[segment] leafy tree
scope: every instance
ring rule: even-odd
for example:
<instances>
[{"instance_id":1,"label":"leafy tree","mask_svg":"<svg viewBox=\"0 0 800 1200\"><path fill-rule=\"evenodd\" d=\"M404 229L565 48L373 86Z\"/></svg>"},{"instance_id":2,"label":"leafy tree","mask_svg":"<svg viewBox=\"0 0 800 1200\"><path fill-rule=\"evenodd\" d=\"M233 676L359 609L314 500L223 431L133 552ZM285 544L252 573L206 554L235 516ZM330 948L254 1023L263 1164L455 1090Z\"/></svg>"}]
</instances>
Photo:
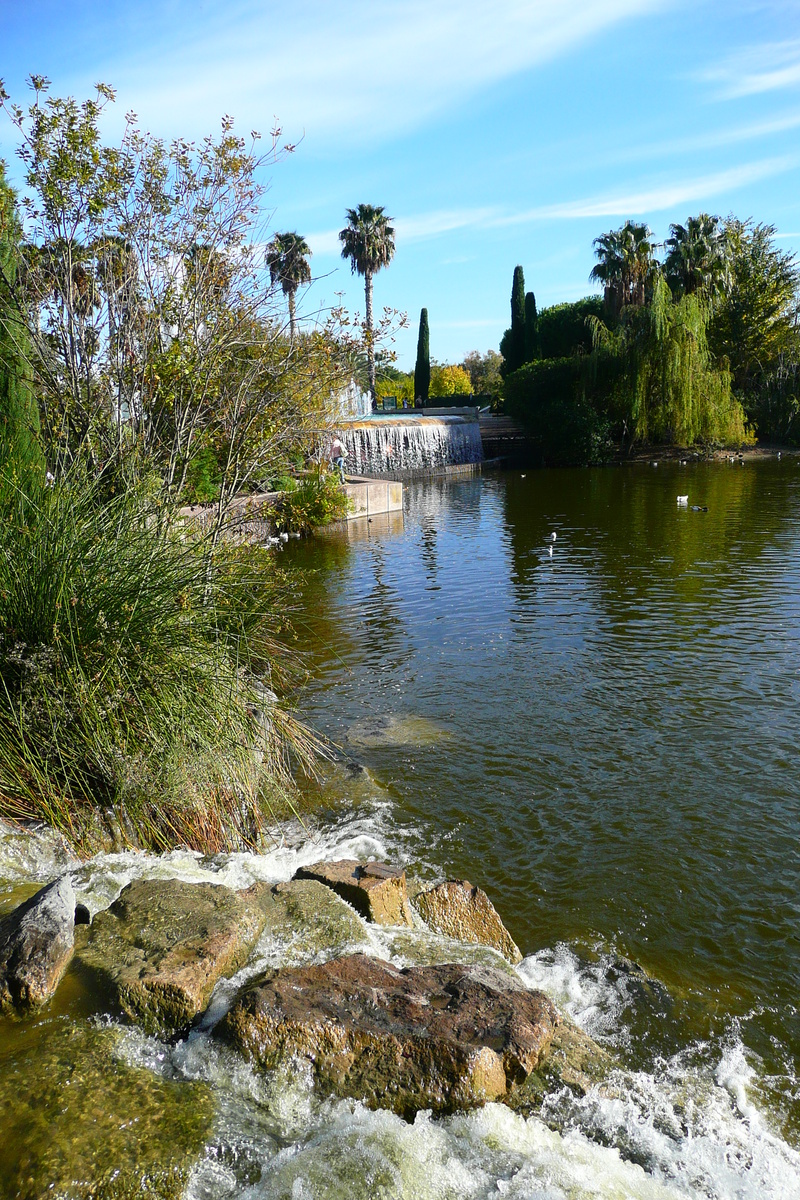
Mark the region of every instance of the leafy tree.
<instances>
[{"instance_id":1,"label":"leafy tree","mask_svg":"<svg viewBox=\"0 0 800 1200\"><path fill-rule=\"evenodd\" d=\"M536 302L534 293L532 291L525 294L525 361L530 362L539 356L538 316Z\"/></svg>"},{"instance_id":2,"label":"leafy tree","mask_svg":"<svg viewBox=\"0 0 800 1200\"><path fill-rule=\"evenodd\" d=\"M715 353L728 359L736 389L746 396L749 409L756 415L759 384L784 361L800 358L800 336L798 332L800 273L796 256L774 246L775 226L741 221L731 218L725 224L725 236L730 255L730 282L722 300L716 307L710 331L710 340Z\"/></svg>"},{"instance_id":3,"label":"leafy tree","mask_svg":"<svg viewBox=\"0 0 800 1200\"><path fill-rule=\"evenodd\" d=\"M590 274L590 280L603 284L606 308L612 317L618 317L624 308L631 306L640 307L645 304L648 285L652 282L654 270L654 245L651 231L646 224L629 221L617 230L611 231L595 239L593 244L598 261Z\"/></svg>"},{"instance_id":4,"label":"leafy tree","mask_svg":"<svg viewBox=\"0 0 800 1200\"><path fill-rule=\"evenodd\" d=\"M31 349L26 326L15 304L14 291L20 264L21 229L17 216L14 194L5 182L5 166L0 162L0 472L26 496L44 482L45 465L40 446L39 412L32 390Z\"/></svg>"},{"instance_id":5,"label":"leafy tree","mask_svg":"<svg viewBox=\"0 0 800 1200\"><path fill-rule=\"evenodd\" d=\"M421 308L416 361L414 376L414 398L425 405L429 396L431 377L429 329L427 308Z\"/></svg>"},{"instance_id":6,"label":"leafy tree","mask_svg":"<svg viewBox=\"0 0 800 1200\"><path fill-rule=\"evenodd\" d=\"M511 297L511 326L505 332L501 340L500 351L504 360L503 373L506 377L525 363L525 287L523 267L518 264L514 270Z\"/></svg>"},{"instance_id":7,"label":"leafy tree","mask_svg":"<svg viewBox=\"0 0 800 1200\"><path fill-rule=\"evenodd\" d=\"M342 257L350 260L352 272L365 276L365 313L369 384L370 396L374 400L376 396L373 306L373 277L376 272L390 263L395 253L394 228L388 223L393 219L385 215L385 207L361 204L357 208L347 210L348 225L338 234L342 247Z\"/></svg>"},{"instance_id":8,"label":"leafy tree","mask_svg":"<svg viewBox=\"0 0 800 1200\"><path fill-rule=\"evenodd\" d=\"M732 394L730 373L724 366L718 367L707 345L708 303L699 292L675 300L663 276L655 277L651 303L643 308L630 308L616 332L610 331L599 318L592 319L596 347L591 366L615 357L620 371L613 406L632 441L676 443L680 445L722 443L739 445L751 440L742 407Z\"/></svg>"},{"instance_id":9,"label":"leafy tree","mask_svg":"<svg viewBox=\"0 0 800 1200\"><path fill-rule=\"evenodd\" d=\"M503 359L497 351L490 349L484 355L477 351L469 352L460 366L470 375L472 393L479 395L489 395L495 399L501 396L503 391L503 381L501 370Z\"/></svg>"},{"instance_id":10,"label":"leafy tree","mask_svg":"<svg viewBox=\"0 0 800 1200\"><path fill-rule=\"evenodd\" d=\"M730 277L730 249L725 227L719 217L701 213L696 217L689 217L685 226L678 224L670 224L670 236L666 242L667 253L664 262L664 273L675 295L689 295L702 290L708 299L713 301L716 296L726 290Z\"/></svg>"},{"instance_id":11,"label":"leafy tree","mask_svg":"<svg viewBox=\"0 0 800 1200\"><path fill-rule=\"evenodd\" d=\"M273 286L279 283L288 302L291 337L294 341L296 330L296 294L300 285L311 282L311 272L307 257L312 253L306 241L297 232L286 232L274 236L267 248L267 264Z\"/></svg>"},{"instance_id":12,"label":"leafy tree","mask_svg":"<svg viewBox=\"0 0 800 1200\"><path fill-rule=\"evenodd\" d=\"M48 453L60 468L80 457L124 482L133 474L155 469L167 498L179 498L200 452L210 450L219 465L218 521L239 489L271 472L326 419L321 410L341 383L356 340L340 337L342 314L333 314L327 326L302 339L288 340L264 261L260 173L282 156L277 129L266 152L258 150L258 134L246 144L226 117L219 134L196 145L180 141L168 145L140 130L131 117L117 146L104 145L98 123L114 92L102 85L94 101L50 98L46 79L34 78L35 102L26 109L11 103L0 84L0 101L21 135L20 156L25 167L27 240L12 292L17 311L26 314L33 372Z\"/></svg>"},{"instance_id":13,"label":"leafy tree","mask_svg":"<svg viewBox=\"0 0 800 1200\"><path fill-rule=\"evenodd\" d=\"M449 364L434 364L431 371L430 397L443 397L455 395L469 395L472 390L470 375L463 367Z\"/></svg>"}]
</instances>

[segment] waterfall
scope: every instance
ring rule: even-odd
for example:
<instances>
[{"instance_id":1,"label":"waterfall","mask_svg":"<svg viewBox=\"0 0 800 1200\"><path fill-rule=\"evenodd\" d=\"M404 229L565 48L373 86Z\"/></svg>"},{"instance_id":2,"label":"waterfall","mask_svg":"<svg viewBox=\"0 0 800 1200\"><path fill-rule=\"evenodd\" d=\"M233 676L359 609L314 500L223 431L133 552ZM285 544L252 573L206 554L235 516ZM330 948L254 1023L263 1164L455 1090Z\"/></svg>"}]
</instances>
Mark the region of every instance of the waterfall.
<instances>
[{"instance_id":1,"label":"waterfall","mask_svg":"<svg viewBox=\"0 0 800 1200\"><path fill-rule=\"evenodd\" d=\"M459 416L406 416L402 418L374 417L366 420L342 423L339 433L347 454L345 467L348 473L376 476L424 474L433 473L449 466L481 462L483 457L480 429L478 420Z\"/></svg>"}]
</instances>

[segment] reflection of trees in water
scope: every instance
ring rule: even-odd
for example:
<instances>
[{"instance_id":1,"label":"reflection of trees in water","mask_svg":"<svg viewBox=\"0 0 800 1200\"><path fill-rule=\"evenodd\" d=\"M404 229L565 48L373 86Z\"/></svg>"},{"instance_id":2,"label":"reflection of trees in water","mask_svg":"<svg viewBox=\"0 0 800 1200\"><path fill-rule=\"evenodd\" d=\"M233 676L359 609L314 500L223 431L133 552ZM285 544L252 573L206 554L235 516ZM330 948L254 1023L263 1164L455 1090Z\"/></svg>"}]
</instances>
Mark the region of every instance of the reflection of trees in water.
<instances>
[{"instance_id":1,"label":"reflection of trees in water","mask_svg":"<svg viewBox=\"0 0 800 1200\"><path fill-rule=\"evenodd\" d=\"M595 598L616 618L668 593L685 605L740 578L742 568L771 551L797 505L791 493L795 480L789 469L773 464L732 465L725 463L680 468L675 466L533 471L525 478L509 475L504 497L505 515L512 552L513 582L522 601L530 602L531 591L539 585L540 568L547 557L547 538L552 529L561 530L553 555L568 554L570 571L582 573ZM677 508L677 494L688 494L690 504L707 505L708 513ZM754 576L753 588L761 586Z\"/></svg>"}]
</instances>

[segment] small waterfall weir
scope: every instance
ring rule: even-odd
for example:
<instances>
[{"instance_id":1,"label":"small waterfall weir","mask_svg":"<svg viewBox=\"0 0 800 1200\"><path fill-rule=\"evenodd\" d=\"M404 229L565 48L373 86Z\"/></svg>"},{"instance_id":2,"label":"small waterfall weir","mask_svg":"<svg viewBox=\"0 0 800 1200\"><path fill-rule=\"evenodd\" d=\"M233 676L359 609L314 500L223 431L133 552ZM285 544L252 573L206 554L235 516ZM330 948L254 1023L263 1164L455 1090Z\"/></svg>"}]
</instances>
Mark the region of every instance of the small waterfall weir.
<instances>
[{"instance_id":1,"label":"small waterfall weir","mask_svg":"<svg viewBox=\"0 0 800 1200\"><path fill-rule=\"evenodd\" d=\"M423 415L373 416L363 419L341 421L338 429L347 454L345 466L349 474L406 478L447 472L447 468L480 463L484 457L477 415L470 414Z\"/></svg>"}]
</instances>

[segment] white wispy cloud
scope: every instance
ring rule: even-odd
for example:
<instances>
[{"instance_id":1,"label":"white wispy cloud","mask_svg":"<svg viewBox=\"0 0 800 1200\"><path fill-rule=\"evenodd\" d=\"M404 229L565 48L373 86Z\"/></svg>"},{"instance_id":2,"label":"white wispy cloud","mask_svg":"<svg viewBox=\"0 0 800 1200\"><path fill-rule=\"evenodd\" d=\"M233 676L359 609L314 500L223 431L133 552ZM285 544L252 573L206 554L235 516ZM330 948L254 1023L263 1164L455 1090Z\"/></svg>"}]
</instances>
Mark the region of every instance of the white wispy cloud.
<instances>
[{"instance_id":1,"label":"white wispy cloud","mask_svg":"<svg viewBox=\"0 0 800 1200\"><path fill-rule=\"evenodd\" d=\"M616 23L663 9L675 0L496 0L491 6L480 0L343 0L336 4L298 0L292 5L233 1L216 15L185 0L161 11L145 54L133 48L110 56L107 73L117 84L123 108L134 107L144 125L154 129L208 130L223 112L235 112L243 127L268 128L276 114L292 139L305 129L309 136L373 143L418 126L434 113L457 108L466 97L506 77L548 61Z\"/></svg>"},{"instance_id":2,"label":"white wispy cloud","mask_svg":"<svg viewBox=\"0 0 800 1200\"><path fill-rule=\"evenodd\" d=\"M633 187L623 190L533 207L515 212L507 212L498 207L478 207L418 214L394 219L398 245L427 240L461 229L482 230L517 226L543 221L594 218L623 218L653 214L715 199L726 208L730 194L746 186L786 172L800 166L800 156L785 155L740 165L715 173L662 181L650 187ZM315 255L340 254L338 230L308 234L307 239Z\"/></svg>"},{"instance_id":3,"label":"white wispy cloud","mask_svg":"<svg viewBox=\"0 0 800 1200\"><path fill-rule=\"evenodd\" d=\"M800 128L800 111L791 111L772 118L727 128L709 130L705 132L683 137L649 141L604 152L603 157L606 163L640 162L654 160L664 160L667 156L716 149L770 137Z\"/></svg>"},{"instance_id":4,"label":"white wispy cloud","mask_svg":"<svg viewBox=\"0 0 800 1200\"><path fill-rule=\"evenodd\" d=\"M702 72L700 77L703 81L717 85L719 95L723 98L738 98L793 87L800 85L800 39L789 39L782 42L770 42L740 50Z\"/></svg>"},{"instance_id":5,"label":"white wispy cloud","mask_svg":"<svg viewBox=\"0 0 800 1200\"><path fill-rule=\"evenodd\" d=\"M583 199L540 206L495 220L495 225L511 225L546 219L578 219L594 217L625 217L664 211L675 207L719 197L723 199L730 193L748 185L785 172L797 166L800 158L787 155L741 165L711 174L667 181L651 187L604 194Z\"/></svg>"}]
</instances>

